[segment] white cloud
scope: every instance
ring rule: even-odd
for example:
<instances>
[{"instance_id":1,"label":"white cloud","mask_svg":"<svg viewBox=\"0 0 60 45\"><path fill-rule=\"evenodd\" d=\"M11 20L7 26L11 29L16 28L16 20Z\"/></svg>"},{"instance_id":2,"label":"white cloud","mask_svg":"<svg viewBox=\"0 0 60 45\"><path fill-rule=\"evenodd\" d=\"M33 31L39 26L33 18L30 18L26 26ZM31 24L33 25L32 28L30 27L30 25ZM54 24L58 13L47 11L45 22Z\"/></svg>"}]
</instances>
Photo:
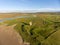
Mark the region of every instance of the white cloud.
<instances>
[{"instance_id":1,"label":"white cloud","mask_svg":"<svg viewBox=\"0 0 60 45\"><path fill-rule=\"evenodd\" d=\"M60 11L60 8L41 8L39 9L26 9L20 11L22 12L53 12Z\"/></svg>"},{"instance_id":2,"label":"white cloud","mask_svg":"<svg viewBox=\"0 0 60 45\"><path fill-rule=\"evenodd\" d=\"M60 11L60 8L41 8L39 9L25 9L13 10L1 10L0 8L0 12L53 12Z\"/></svg>"}]
</instances>

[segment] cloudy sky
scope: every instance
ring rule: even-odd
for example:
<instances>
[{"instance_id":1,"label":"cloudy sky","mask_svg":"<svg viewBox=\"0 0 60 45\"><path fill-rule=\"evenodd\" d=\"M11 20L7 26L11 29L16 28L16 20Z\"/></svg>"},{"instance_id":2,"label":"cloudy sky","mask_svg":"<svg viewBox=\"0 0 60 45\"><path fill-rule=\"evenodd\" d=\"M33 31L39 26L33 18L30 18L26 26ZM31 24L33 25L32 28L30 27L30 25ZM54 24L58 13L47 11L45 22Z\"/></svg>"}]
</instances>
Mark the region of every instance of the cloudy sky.
<instances>
[{"instance_id":1,"label":"cloudy sky","mask_svg":"<svg viewBox=\"0 0 60 45\"><path fill-rule=\"evenodd\" d=\"M52 12L52 10L56 11L60 11L60 0L0 0L0 11L18 11L31 10L35 10L39 11L37 10L42 11L46 11L51 10Z\"/></svg>"}]
</instances>

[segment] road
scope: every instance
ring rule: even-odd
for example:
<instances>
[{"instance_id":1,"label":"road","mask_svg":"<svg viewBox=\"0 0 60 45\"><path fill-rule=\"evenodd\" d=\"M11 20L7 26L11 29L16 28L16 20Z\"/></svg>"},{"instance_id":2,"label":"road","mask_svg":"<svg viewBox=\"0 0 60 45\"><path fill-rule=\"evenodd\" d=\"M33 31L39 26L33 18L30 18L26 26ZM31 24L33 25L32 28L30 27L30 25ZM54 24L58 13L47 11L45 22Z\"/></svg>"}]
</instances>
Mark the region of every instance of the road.
<instances>
[{"instance_id":1,"label":"road","mask_svg":"<svg viewBox=\"0 0 60 45\"><path fill-rule=\"evenodd\" d=\"M0 45L23 45L23 42L21 36L15 31L13 27L14 27L14 25L12 26L0 25Z\"/></svg>"}]
</instances>

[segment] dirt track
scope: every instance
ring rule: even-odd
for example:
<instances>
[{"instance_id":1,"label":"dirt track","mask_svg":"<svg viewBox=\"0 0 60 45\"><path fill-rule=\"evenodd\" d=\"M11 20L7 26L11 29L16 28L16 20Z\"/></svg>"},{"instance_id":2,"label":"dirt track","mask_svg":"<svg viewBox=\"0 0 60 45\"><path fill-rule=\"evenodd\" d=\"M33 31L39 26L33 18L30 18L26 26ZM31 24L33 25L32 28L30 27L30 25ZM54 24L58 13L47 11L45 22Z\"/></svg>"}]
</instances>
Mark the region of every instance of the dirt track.
<instances>
[{"instance_id":1,"label":"dirt track","mask_svg":"<svg viewBox=\"0 0 60 45\"><path fill-rule=\"evenodd\" d=\"M12 26L0 25L0 45L23 45L23 43L22 39L19 35L14 29L13 27L15 26Z\"/></svg>"}]
</instances>

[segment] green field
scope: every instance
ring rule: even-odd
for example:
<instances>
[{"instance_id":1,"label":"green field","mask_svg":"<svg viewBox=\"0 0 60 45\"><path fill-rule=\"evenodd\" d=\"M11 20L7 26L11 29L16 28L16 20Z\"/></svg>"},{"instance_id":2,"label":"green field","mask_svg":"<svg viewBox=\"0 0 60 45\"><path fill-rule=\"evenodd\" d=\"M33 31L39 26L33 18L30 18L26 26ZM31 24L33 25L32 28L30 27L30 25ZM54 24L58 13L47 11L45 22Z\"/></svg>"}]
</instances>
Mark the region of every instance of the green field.
<instances>
[{"instance_id":1,"label":"green field","mask_svg":"<svg viewBox=\"0 0 60 45\"><path fill-rule=\"evenodd\" d=\"M47 14L44 15L38 14L39 15L35 14L37 15L34 14L32 15L26 15L29 17L21 18L17 18L10 20L5 21L2 23L7 24L9 25L7 26L10 26L14 24L15 24L17 25L13 28L22 36L24 42L28 42L32 45L60 45L60 35L59 37L60 33L60 15L55 14L57 15L55 15L51 14L53 15L49 14L45 15ZM31 26L30 24L31 22Z\"/></svg>"}]
</instances>

